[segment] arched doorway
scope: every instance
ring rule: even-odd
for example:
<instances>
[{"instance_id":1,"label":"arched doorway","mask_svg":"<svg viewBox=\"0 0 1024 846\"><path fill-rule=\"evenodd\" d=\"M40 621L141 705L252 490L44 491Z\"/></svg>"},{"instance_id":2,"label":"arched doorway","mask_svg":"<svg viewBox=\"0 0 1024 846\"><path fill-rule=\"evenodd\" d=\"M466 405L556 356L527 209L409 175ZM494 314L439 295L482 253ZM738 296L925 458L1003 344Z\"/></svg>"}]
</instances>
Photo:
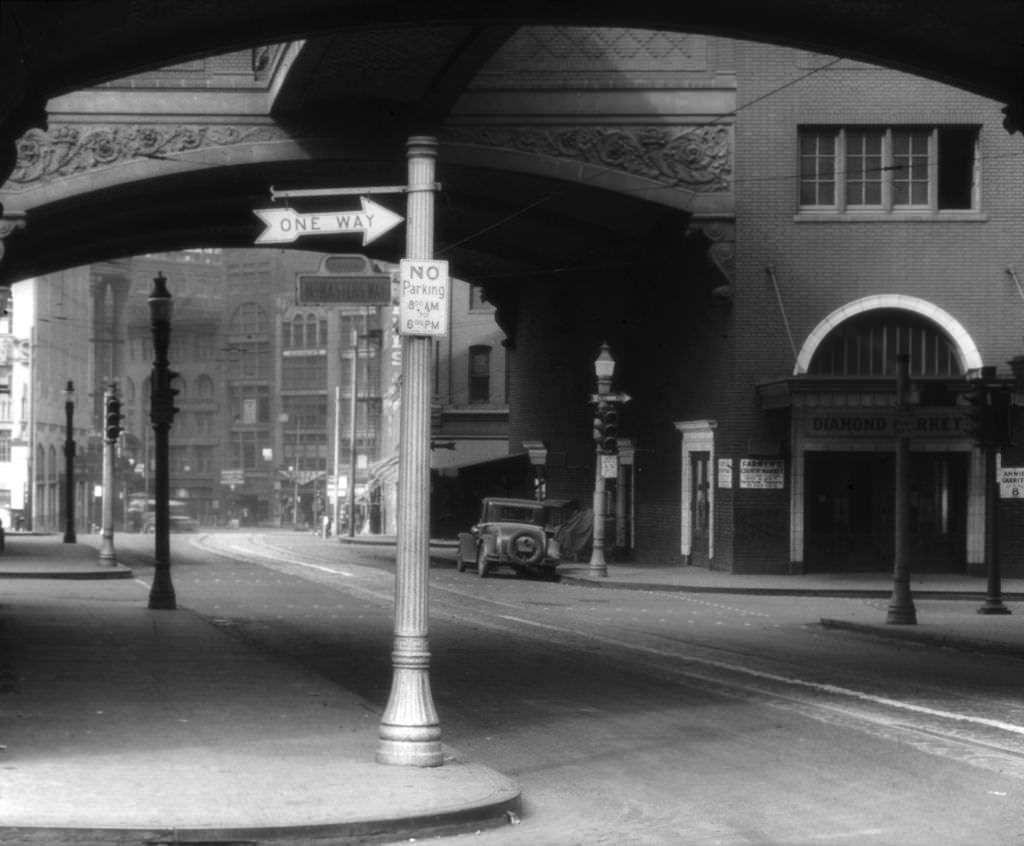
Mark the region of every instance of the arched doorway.
<instances>
[{"instance_id":1,"label":"arched doorway","mask_svg":"<svg viewBox=\"0 0 1024 846\"><path fill-rule=\"evenodd\" d=\"M977 477L981 469L958 402L966 371L981 363L975 348L956 320L930 304L908 298L876 298L848 305L830 316L810 335L797 361L798 376L791 380L794 471L794 524L792 534L794 558L805 572L887 571L892 568L895 473L894 457L899 435L895 405L896 354L905 352L910 358L911 397L910 450L908 487L910 497L911 570L922 572L964 572L971 557L967 539L977 534L969 504L982 495Z\"/></svg>"}]
</instances>

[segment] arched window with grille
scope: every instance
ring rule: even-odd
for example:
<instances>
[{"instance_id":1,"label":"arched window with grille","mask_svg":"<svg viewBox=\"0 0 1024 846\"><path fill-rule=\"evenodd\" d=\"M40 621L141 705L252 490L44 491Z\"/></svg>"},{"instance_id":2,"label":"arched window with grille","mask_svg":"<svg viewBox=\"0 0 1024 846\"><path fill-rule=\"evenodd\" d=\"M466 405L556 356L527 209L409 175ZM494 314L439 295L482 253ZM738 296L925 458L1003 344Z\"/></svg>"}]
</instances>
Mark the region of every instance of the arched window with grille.
<instances>
[{"instance_id":1,"label":"arched window with grille","mask_svg":"<svg viewBox=\"0 0 1024 846\"><path fill-rule=\"evenodd\" d=\"M810 375L841 377L895 377L895 360L900 352L910 356L910 375L914 377L955 378L963 375L963 368L957 348L942 328L926 318L906 310L886 308L869 311L855 315L832 329L814 352L808 371Z\"/></svg>"}]
</instances>

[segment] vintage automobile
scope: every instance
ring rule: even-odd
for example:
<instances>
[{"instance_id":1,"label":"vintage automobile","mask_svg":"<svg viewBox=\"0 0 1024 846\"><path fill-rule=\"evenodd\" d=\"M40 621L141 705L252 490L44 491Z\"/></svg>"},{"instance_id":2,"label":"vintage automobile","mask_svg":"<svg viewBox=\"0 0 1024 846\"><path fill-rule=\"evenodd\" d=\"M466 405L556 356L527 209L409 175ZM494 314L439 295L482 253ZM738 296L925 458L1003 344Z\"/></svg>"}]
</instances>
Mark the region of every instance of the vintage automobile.
<instances>
[{"instance_id":1,"label":"vintage automobile","mask_svg":"<svg viewBox=\"0 0 1024 846\"><path fill-rule=\"evenodd\" d=\"M198 531L199 525L197 521L189 515L187 502L171 499L168 506L168 532L193 532ZM141 514L139 522L139 531L148 534L155 533L155 523L154 500L150 499L147 504L147 510Z\"/></svg>"},{"instance_id":2,"label":"vintage automobile","mask_svg":"<svg viewBox=\"0 0 1024 846\"><path fill-rule=\"evenodd\" d=\"M563 549L556 536L563 525L580 511L579 504L574 500L536 500L489 497L482 501L480 519L469 531L459 534L458 570L462 572L475 562L479 577L485 577L497 566L510 566L519 574L538 572L552 575L563 556Z\"/></svg>"}]
</instances>

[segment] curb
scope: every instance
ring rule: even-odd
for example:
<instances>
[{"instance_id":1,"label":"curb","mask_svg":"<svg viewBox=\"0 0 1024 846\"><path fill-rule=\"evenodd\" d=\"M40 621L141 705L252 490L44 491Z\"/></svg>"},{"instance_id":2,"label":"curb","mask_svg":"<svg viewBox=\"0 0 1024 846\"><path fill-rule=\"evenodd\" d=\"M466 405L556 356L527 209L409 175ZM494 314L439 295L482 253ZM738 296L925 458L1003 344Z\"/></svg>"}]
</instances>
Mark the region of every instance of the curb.
<instances>
[{"instance_id":1,"label":"curb","mask_svg":"<svg viewBox=\"0 0 1024 846\"><path fill-rule=\"evenodd\" d=\"M55 579L72 580L98 580L131 578L134 574L131 569L122 565L111 567L85 569L78 571L67 570L53 571L48 571L42 568L33 570L4 570L0 561L0 579L44 579L51 580Z\"/></svg>"},{"instance_id":2,"label":"curb","mask_svg":"<svg viewBox=\"0 0 1024 846\"><path fill-rule=\"evenodd\" d=\"M185 844L208 844L212 846L256 846L261 843L306 846L312 842L322 841L337 845L387 843L403 840L466 834L484 829L496 828L516 821L521 813L521 793L510 783L499 791L502 795L486 802L458 810L387 819L289 826L273 826L250 828L170 828L148 827L122 828L30 827L26 826L0 827L0 841L7 846L50 846L54 843L84 846L170 846Z\"/></svg>"},{"instance_id":3,"label":"curb","mask_svg":"<svg viewBox=\"0 0 1024 846\"><path fill-rule=\"evenodd\" d=\"M590 587L680 593L780 596L869 599L889 598L892 594L891 589L849 588L814 588L806 587L778 588L737 585L733 586L677 585L661 583L617 581L613 578L601 579L594 577L559 574L560 583ZM980 592L964 591L934 590L919 588L912 593L916 597L938 600L959 600L978 601L985 598ZM1002 593L1001 598L1005 601L1024 601L1024 593Z\"/></svg>"},{"instance_id":4,"label":"curb","mask_svg":"<svg viewBox=\"0 0 1024 846\"><path fill-rule=\"evenodd\" d=\"M920 630L913 627L866 624L829 618L820 618L819 623L823 628L849 631L881 638L955 649L962 651L993 653L1024 660L1024 647L981 638L975 638Z\"/></svg>"}]
</instances>

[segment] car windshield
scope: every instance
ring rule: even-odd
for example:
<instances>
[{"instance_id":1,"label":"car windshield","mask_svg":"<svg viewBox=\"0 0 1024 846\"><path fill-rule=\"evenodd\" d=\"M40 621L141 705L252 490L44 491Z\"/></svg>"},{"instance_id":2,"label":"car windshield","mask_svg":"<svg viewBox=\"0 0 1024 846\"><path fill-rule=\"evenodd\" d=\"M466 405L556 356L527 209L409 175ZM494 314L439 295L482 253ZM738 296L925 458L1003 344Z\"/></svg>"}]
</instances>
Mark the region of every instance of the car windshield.
<instances>
[{"instance_id":1,"label":"car windshield","mask_svg":"<svg viewBox=\"0 0 1024 846\"><path fill-rule=\"evenodd\" d=\"M538 523L542 520L542 508L528 505L523 505L499 503L490 503L487 511L486 520L492 522Z\"/></svg>"}]
</instances>

